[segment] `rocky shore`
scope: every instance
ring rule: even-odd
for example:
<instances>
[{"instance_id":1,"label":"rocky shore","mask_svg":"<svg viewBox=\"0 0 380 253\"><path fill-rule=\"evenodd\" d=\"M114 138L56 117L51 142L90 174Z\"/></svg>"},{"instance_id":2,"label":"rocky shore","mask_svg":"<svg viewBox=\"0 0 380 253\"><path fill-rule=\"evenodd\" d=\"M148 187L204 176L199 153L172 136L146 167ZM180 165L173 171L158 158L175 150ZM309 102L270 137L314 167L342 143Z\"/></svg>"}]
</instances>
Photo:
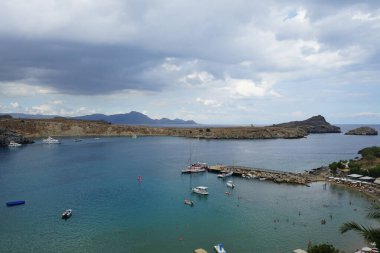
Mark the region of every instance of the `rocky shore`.
<instances>
[{"instance_id":1,"label":"rocky shore","mask_svg":"<svg viewBox=\"0 0 380 253\"><path fill-rule=\"evenodd\" d=\"M0 146L7 146L9 145L11 141L13 141L20 144L30 144L35 142L33 141L28 138L24 137L16 132L14 131L4 129L0 129Z\"/></svg>"}]
</instances>

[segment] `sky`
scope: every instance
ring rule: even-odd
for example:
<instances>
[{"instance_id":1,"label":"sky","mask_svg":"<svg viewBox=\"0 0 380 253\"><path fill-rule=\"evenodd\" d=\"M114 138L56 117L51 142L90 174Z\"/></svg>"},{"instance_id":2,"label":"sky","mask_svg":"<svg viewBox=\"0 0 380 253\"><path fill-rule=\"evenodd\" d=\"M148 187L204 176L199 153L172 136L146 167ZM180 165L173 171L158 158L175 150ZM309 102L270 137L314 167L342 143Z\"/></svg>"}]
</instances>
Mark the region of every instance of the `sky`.
<instances>
[{"instance_id":1,"label":"sky","mask_svg":"<svg viewBox=\"0 0 380 253\"><path fill-rule=\"evenodd\" d=\"M236 0L232 1L218 0L194 1L172 0L137 0L13 0L0 2L0 113L17 113L77 116L96 113L113 114L137 111L145 114L152 118L179 118L205 124L268 124L307 119L312 116L323 115L330 123L380 124L380 1L328 0Z\"/></svg>"}]
</instances>

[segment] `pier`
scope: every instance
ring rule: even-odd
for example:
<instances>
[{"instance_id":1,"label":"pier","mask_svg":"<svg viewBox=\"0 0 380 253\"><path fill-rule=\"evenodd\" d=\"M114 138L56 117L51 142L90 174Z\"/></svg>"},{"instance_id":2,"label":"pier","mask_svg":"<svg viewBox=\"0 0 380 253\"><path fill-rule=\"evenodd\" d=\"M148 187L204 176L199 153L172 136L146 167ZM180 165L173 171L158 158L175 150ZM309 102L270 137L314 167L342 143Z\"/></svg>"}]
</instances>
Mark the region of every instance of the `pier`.
<instances>
[{"instance_id":1,"label":"pier","mask_svg":"<svg viewBox=\"0 0 380 253\"><path fill-rule=\"evenodd\" d=\"M232 171L234 176L238 176L251 179L256 178L260 180L267 180L272 181L276 183L280 183L299 184L308 186L308 183L312 182L319 181L319 175L315 174L311 174L308 172L301 173L297 173L275 170L265 169L261 168L257 168L242 166L218 165L212 165L208 167L208 172L213 173L226 173Z\"/></svg>"}]
</instances>

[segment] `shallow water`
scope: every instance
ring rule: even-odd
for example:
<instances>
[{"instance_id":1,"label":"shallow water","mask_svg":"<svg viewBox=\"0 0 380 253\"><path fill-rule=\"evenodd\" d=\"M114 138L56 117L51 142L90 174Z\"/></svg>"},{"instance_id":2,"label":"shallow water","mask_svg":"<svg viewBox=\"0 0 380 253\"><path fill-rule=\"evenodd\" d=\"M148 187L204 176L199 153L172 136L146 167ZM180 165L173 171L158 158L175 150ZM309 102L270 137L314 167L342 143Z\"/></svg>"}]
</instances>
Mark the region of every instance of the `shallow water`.
<instances>
[{"instance_id":1,"label":"shallow water","mask_svg":"<svg viewBox=\"0 0 380 253\"><path fill-rule=\"evenodd\" d=\"M157 252L191 252L196 248L202 247L212 253L212 245L222 242L228 252L290 252L296 248L306 248L310 239L313 243L330 242L340 249L349 251L365 245L360 237L352 232L342 235L337 231L343 222L354 220L366 224L378 224L373 220L366 219L365 215L370 204L360 193L329 185L325 191L320 182L307 187L233 178L236 186L231 195L226 195L227 188L224 181L217 178L215 174L181 175L179 170L187 164L190 154L193 161L204 161L210 163L235 164L299 172L324 165L336 160L354 158L359 148L379 144L379 137L346 136L339 134L322 135L312 135L307 138L298 140L263 140L257 141L235 140L222 141L212 140L198 140L170 137L143 137L135 139L124 137L117 138L85 139L81 142L76 142L72 139L64 139L61 145L34 144L16 149L0 148L0 201L4 204L0 209L0 252L111 252L147 252L153 249ZM191 195L190 188L198 185L208 186L210 194L207 198ZM17 199L26 199L26 205L8 208L4 202ZM59 215L67 208L73 208L73 216L65 222ZM191 198L195 204L193 208L183 204L184 198ZM141 174L143 180L140 184L137 179ZM326 225L321 225L321 219L326 219Z\"/></svg>"}]
</instances>

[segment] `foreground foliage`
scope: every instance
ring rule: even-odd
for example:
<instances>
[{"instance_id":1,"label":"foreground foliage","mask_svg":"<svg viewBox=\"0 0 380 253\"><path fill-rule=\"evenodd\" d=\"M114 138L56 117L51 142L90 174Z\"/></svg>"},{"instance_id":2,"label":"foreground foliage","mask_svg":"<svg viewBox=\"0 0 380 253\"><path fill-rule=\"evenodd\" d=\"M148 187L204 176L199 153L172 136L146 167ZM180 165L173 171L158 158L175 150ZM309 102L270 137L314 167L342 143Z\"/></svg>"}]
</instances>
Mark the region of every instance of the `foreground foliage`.
<instances>
[{"instance_id":1,"label":"foreground foliage","mask_svg":"<svg viewBox=\"0 0 380 253\"><path fill-rule=\"evenodd\" d=\"M343 224L340 228L340 231L342 234L352 230L359 233L367 242L374 242L377 244L375 245L380 245L380 228L375 228L362 225L352 221L351 222L347 222ZM380 206L378 205L374 205L370 211L368 215L368 217L379 219L380 217Z\"/></svg>"},{"instance_id":2,"label":"foreground foliage","mask_svg":"<svg viewBox=\"0 0 380 253\"><path fill-rule=\"evenodd\" d=\"M310 246L307 252L310 253L339 253L339 250L338 250L331 245L329 244L320 244L318 245Z\"/></svg>"}]
</instances>

